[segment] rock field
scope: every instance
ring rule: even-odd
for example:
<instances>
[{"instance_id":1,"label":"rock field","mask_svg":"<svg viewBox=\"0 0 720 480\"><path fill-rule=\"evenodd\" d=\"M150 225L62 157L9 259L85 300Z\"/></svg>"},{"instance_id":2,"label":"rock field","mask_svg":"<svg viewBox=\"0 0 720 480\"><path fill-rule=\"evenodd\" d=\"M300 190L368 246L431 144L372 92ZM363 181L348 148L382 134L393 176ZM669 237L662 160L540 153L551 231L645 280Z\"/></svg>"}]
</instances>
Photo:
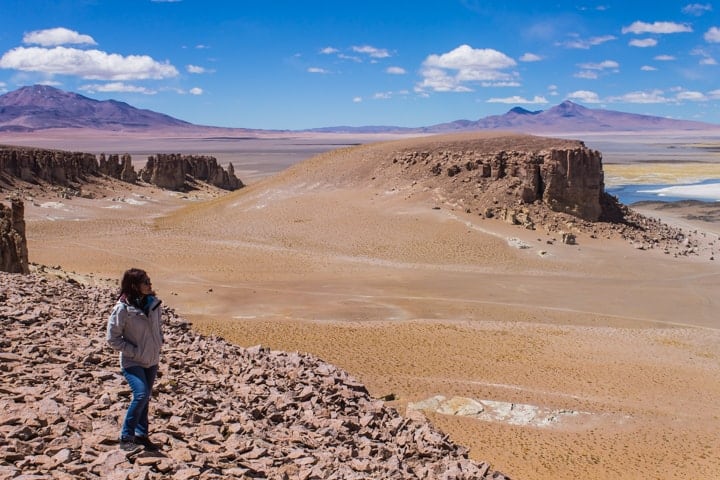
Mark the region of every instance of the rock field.
<instances>
[{"instance_id":1,"label":"rock field","mask_svg":"<svg viewBox=\"0 0 720 480\"><path fill-rule=\"evenodd\" d=\"M215 337L204 337L192 331L189 324L166 306L164 313L166 343L151 407L151 439L162 446L160 451L129 454L118 449L117 436L131 393L120 373L116 355L104 342L106 318L114 302L114 292L106 287L84 285L72 279L44 276L40 273L27 275L0 273L0 357L0 479L216 479L239 478L296 479L507 479L487 464L468 460L466 449L451 442L447 436L430 425L419 412L403 417L380 400L371 398L365 387L345 372L310 355L273 351L262 347L242 348Z\"/></svg>"}]
</instances>

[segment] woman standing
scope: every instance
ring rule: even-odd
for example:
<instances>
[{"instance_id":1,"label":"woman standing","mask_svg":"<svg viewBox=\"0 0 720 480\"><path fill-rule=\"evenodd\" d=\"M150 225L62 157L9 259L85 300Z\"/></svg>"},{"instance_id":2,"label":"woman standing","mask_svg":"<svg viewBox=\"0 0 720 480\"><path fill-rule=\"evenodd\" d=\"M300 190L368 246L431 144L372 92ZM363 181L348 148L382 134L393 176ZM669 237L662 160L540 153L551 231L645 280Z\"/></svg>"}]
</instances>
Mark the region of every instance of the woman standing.
<instances>
[{"instance_id":1,"label":"woman standing","mask_svg":"<svg viewBox=\"0 0 720 480\"><path fill-rule=\"evenodd\" d=\"M121 370L131 389L133 397L126 414L122 427L120 439L120 448L126 451L132 451L142 447L150 451L158 450L158 446L149 440L149 424L148 413L153 384L157 374L161 347L163 342L160 300L156 298L150 278L144 270L133 268L124 273L121 283L120 296L108 320L107 331L107 342L115 350L120 352L120 362Z\"/></svg>"}]
</instances>

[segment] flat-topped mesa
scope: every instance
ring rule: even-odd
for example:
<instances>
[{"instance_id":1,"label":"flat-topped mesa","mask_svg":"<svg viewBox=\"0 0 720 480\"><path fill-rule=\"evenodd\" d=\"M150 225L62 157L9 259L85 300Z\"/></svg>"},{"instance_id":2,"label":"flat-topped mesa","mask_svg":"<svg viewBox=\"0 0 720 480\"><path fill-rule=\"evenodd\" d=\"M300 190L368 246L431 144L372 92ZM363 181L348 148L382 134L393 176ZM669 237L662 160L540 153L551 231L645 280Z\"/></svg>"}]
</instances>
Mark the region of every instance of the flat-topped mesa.
<instances>
[{"instance_id":1,"label":"flat-topped mesa","mask_svg":"<svg viewBox=\"0 0 720 480\"><path fill-rule=\"evenodd\" d=\"M149 157L145 167L139 173L142 180L160 187L180 191L188 189L187 177L206 182L214 186L227 190L234 190L244 187L242 181L235 176L233 164L229 164L227 172L219 165L215 157L177 154L158 154Z\"/></svg>"},{"instance_id":2,"label":"flat-topped mesa","mask_svg":"<svg viewBox=\"0 0 720 480\"><path fill-rule=\"evenodd\" d=\"M515 146L510 142L506 145L498 145L497 138L485 145L481 142L455 142L443 143L431 149L396 151L392 157L392 163L395 168L400 167L399 177L430 186L452 202L456 202L470 210L484 212L489 216L503 216L502 211L522 205L544 205L552 211L566 213L587 221L596 222L603 217L604 178L601 153L585 147L581 142L557 141L557 146L553 145L552 139ZM393 168L385 164L383 168Z\"/></svg>"},{"instance_id":3,"label":"flat-topped mesa","mask_svg":"<svg viewBox=\"0 0 720 480\"><path fill-rule=\"evenodd\" d=\"M12 200L10 208L7 207L0 203L0 271L12 273L21 273L25 274L29 273L28 253L26 236L25 232L24 209L24 205L22 201L16 200Z\"/></svg>"}]
</instances>

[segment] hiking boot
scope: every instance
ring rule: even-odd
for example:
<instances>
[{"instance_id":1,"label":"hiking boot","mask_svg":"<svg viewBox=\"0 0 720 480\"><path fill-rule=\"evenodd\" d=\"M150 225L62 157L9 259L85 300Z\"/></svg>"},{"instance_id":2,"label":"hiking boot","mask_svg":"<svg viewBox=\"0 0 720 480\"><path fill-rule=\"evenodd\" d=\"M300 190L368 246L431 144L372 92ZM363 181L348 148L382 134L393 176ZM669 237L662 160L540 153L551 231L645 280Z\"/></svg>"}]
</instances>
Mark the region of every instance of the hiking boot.
<instances>
[{"instance_id":1,"label":"hiking boot","mask_svg":"<svg viewBox=\"0 0 720 480\"><path fill-rule=\"evenodd\" d=\"M154 452L160 450L160 446L158 444L154 443L146 436L136 436L134 441L138 446L143 446L146 451Z\"/></svg>"},{"instance_id":2,"label":"hiking boot","mask_svg":"<svg viewBox=\"0 0 720 480\"><path fill-rule=\"evenodd\" d=\"M129 438L125 437L120 439L120 449L126 452L131 453L139 451L142 447L142 445L136 442L136 439L131 437Z\"/></svg>"}]
</instances>

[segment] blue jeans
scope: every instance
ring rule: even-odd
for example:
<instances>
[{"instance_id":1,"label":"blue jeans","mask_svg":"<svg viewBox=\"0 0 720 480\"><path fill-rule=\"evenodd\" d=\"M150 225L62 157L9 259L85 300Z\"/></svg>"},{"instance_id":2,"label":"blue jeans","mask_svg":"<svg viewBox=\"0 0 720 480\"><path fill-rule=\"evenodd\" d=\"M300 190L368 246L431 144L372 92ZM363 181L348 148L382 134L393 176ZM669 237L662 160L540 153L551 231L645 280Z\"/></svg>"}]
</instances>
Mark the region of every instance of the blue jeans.
<instances>
[{"instance_id":1,"label":"blue jeans","mask_svg":"<svg viewBox=\"0 0 720 480\"><path fill-rule=\"evenodd\" d=\"M132 391L133 397L126 414L121 432L121 438L126 439L131 439L137 436L147 436L149 432L148 427L148 413L153 384L157 374L158 366L157 365L147 368L135 366L121 370L128 383Z\"/></svg>"}]
</instances>

